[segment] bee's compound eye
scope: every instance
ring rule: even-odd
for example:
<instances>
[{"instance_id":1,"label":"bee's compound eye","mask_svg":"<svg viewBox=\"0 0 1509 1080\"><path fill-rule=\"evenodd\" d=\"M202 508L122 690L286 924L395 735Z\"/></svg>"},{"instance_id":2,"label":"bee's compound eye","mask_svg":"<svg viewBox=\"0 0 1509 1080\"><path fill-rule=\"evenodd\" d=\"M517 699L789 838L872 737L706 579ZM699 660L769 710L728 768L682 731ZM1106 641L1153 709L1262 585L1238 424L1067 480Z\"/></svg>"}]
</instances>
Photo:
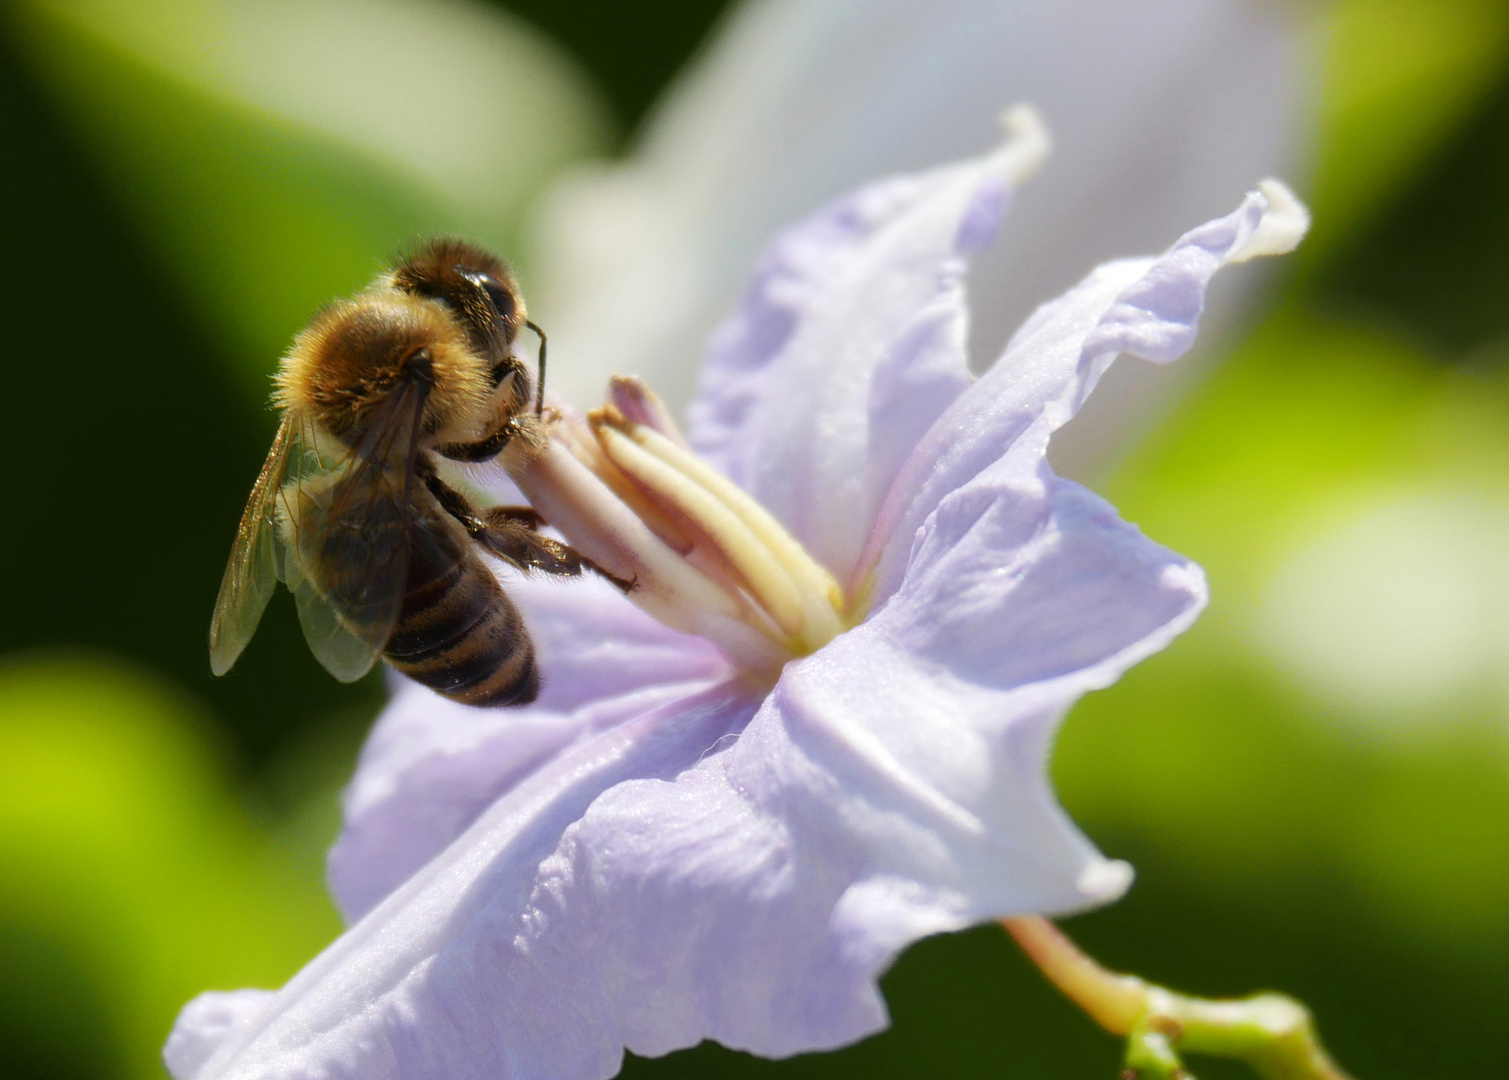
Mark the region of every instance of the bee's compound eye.
<instances>
[{"instance_id":1,"label":"bee's compound eye","mask_svg":"<svg viewBox=\"0 0 1509 1080\"><path fill-rule=\"evenodd\" d=\"M507 327L510 338L517 328L517 303L513 292L489 274L472 271L463 271L467 279L484 290L498 315Z\"/></svg>"},{"instance_id":2,"label":"bee's compound eye","mask_svg":"<svg viewBox=\"0 0 1509 1080\"><path fill-rule=\"evenodd\" d=\"M484 287L500 316L511 325L516 320L516 303L513 293L505 288L489 276L485 278Z\"/></svg>"}]
</instances>

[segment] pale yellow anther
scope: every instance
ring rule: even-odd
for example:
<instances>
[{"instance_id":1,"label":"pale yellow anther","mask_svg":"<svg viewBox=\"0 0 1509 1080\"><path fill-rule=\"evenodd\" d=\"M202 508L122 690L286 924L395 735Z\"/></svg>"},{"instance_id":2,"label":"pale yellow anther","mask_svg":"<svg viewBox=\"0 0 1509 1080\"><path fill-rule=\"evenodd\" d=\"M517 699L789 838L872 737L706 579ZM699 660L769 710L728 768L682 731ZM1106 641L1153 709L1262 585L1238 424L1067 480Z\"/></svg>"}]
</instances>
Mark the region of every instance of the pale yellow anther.
<instances>
[{"instance_id":1,"label":"pale yellow anther","mask_svg":"<svg viewBox=\"0 0 1509 1080\"><path fill-rule=\"evenodd\" d=\"M617 579L630 583L628 599L666 625L713 641L744 673L761 680L774 679L789 660L816 651L846 629L842 586L755 499L694 454L660 400L638 379L619 378L611 386L609 403L585 417L561 405L551 407L550 443L542 453L515 461L509 472L533 505L575 548Z\"/></svg>"},{"instance_id":2,"label":"pale yellow anther","mask_svg":"<svg viewBox=\"0 0 1509 1080\"><path fill-rule=\"evenodd\" d=\"M780 562L738 515L703 487L670 464L645 449L638 441L605 423L598 427L597 434L607 458L628 476L699 527L738 574L751 597L760 605L785 635L795 638L803 637L804 619L797 586Z\"/></svg>"},{"instance_id":3,"label":"pale yellow anther","mask_svg":"<svg viewBox=\"0 0 1509 1080\"><path fill-rule=\"evenodd\" d=\"M683 446L643 425L630 425L625 433L638 446L700 487L735 515L780 564L795 585L801 610L803 643L808 649L820 647L844 629L838 613L843 603L842 590L835 578L809 555L806 551L769 512L742 489Z\"/></svg>"},{"instance_id":4,"label":"pale yellow anther","mask_svg":"<svg viewBox=\"0 0 1509 1080\"><path fill-rule=\"evenodd\" d=\"M607 455L593 425L578 417L585 438L568 429L564 438L558 439L575 458L589 469L652 530L658 538L681 555L686 556L693 550L694 540L681 525L665 512L665 507L656 505Z\"/></svg>"}]
</instances>

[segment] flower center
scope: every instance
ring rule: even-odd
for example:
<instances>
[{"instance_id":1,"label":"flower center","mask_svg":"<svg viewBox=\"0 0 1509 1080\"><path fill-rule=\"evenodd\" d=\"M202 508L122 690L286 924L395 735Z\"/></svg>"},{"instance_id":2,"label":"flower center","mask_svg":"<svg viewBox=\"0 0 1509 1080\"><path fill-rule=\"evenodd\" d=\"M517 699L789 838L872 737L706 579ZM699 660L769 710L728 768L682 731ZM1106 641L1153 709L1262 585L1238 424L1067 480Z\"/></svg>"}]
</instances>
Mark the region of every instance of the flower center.
<instances>
[{"instance_id":1,"label":"flower center","mask_svg":"<svg viewBox=\"0 0 1509 1080\"><path fill-rule=\"evenodd\" d=\"M659 399L637 378L617 377L610 384L609 403L585 417L572 413L558 416L547 451L513 469L513 477L535 508L579 550L608 572L634 583L628 598L665 625L709 639L745 670L772 679L787 660L814 652L846 628L842 587L762 505L700 458L687 445Z\"/></svg>"}]
</instances>

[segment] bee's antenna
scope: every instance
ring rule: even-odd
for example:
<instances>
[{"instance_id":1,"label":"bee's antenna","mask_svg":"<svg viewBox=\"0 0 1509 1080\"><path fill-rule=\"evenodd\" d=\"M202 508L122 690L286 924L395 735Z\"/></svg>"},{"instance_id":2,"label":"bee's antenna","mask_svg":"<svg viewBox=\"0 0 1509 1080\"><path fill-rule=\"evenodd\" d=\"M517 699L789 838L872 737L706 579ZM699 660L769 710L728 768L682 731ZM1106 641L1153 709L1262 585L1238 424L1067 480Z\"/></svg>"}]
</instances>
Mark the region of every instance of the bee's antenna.
<instances>
[{"instance_id":1,"label":"bee's antenna","mask_svg":"<svg viewBox=\"0 0 1509 1080\"><path fill-rule=\"evenodd\" d=\"M543 397L545 386L547 337L543 330L534 322L526 320L525 325L539 337L539 346L537 364L538 374L536 412L537 416L541 415L543 410Z\"/></svg>"}]
</instances>

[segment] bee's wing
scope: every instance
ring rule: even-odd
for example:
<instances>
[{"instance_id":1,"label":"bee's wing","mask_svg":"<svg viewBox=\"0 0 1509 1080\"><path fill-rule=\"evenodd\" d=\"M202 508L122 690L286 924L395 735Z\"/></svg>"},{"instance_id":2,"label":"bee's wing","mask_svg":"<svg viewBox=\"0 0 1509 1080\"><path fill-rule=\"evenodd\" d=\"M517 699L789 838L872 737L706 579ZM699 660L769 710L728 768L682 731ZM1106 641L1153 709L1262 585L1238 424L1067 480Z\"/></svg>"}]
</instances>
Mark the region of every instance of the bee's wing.
<instances>
[{"instance_id":1,"label":"bee's wing","mask_svg":"<svg viewBox=\"0 0 1509 1080\"><path fill-rule=\"evenodd\" d=\"M371 419L359 444L332 457L320 446L313 431L303 433L300 453L290 459L287 481L282 485L279 511L286 524L279 546L279 574L294 593L306 641L326 670L345 683L364 675L382 654L399 616L406 584L419 426L426 394L423 386L416 384L397 387Z\"/></svg>"},{"instance_id":2,"label":"bee's wing","mask_svg":"<svg viewBox=\"0 0 1509 1080\"><path fill-rule=\"evenodd\" d=\"M275 587L277 578L276 497L282 484L292 445L290 420L285 416L244 510L219 591L210 629L210 655L212 672L223 676L233 665L251 639Z\"/></svg>"}]
</instances>

